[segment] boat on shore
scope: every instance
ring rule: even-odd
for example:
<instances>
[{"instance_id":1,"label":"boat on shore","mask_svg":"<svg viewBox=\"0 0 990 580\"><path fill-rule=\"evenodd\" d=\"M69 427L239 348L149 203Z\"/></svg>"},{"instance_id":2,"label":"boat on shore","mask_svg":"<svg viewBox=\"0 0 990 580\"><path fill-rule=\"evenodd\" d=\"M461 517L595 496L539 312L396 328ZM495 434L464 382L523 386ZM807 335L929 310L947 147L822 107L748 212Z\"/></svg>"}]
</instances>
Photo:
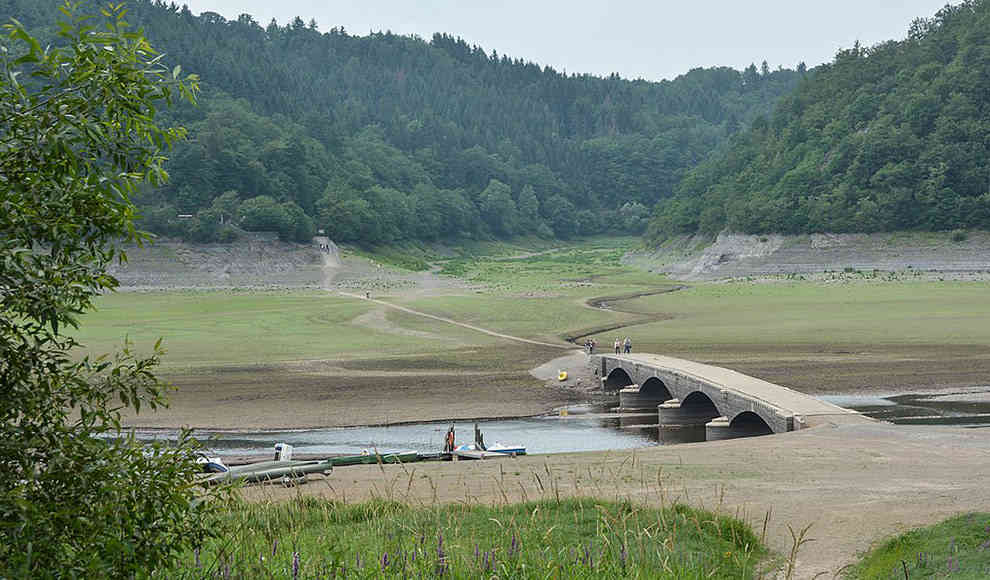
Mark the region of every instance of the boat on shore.
<instances>
[{"instance_id":1,"label":"boat on shore","mask_svg":"<svg viewBox=\"0 0 990 580\"><path fill-rule=\"evenodd\" d=\"M317 473L327 475L332 471L333 466L330 460L305 461L285 460L278 460L274 461L266 461L231 467L226 471L209 476L202 482L208 485L241 481L251 483L283 481L298 481L304 479L306 475Z\"/></svg>"},{"instance_id":2,"label":"boat on shore","mask_svg":"<svg viewBox=\"0 0 990 580\"><path fill-rule=\"evenodd\" d=\"M415 451L401 451L403 452L385 453L363 453L358 455L354 455L335 457L327 460L334 466L342 466L383 463L383 464L406 463L415 462L419 460L419 453Z\"/></svg>"},{"instance_id":3,"label":"boat on shore","mask_svg":"<svg viewBox=\"0 0 990 580\"><path fill-rule=\"evenodd\" d=\"M504 445L496 443L491 446L483 448L476 444L463 444L454 448L453 456L464 459L498 459L517 456L525 454L525 448L519 445Z\"/></svg>"}]
</instances>

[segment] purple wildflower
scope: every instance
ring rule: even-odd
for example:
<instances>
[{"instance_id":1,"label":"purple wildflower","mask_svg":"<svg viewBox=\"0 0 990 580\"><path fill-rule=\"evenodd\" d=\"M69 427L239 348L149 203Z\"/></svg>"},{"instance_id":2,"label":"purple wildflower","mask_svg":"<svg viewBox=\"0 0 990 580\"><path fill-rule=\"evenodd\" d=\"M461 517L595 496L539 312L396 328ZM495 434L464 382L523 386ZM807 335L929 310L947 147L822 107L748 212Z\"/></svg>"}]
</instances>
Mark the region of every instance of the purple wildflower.
<instances>
[{"instance_id":1,"label":"purple wildflower","mask_svg":"<svg viewBox=\"0 0 990 580\"><path fill-rule=\"evenodd\" d=\"M515 532L512 533L511 543L509 553L510 556L518 552L519 547L517 539Z\"/></svg>"},{"instance_id":2,"label":"purple wildflower","mask_svg":"<svg viewBox=\"0 0 990 580\"><path fill-rule=\"evenodd\" d=\"M297 580L299 572L300 556L299 552L293 552L292 569L292 574L293 580Z\"/></svg>"},{"instance_id":3,"label":"purple wildflower","mask_svg":"<svg viewBox=\"0 0 990 580\"><path fill-rule=\"evenodd\" d=\"M479 548L478 544L476 544L474 553L475 559L476 561L479 557Z\"/></svg>"},{"instance_id":4,"label":"purple wildflower","mask_svg":"<svg viewBox=\"0 0 990 580\"><path fill-rule=\"evenodd\" d=\"M384 552L382 558L382 570L385 571L389 564L389 558L387 552Z\"/></svg>"},{"instance_id":5,"label":"purple wildflower","mask_svg":"<svg viewBox=\"0 0 990 580\"><path fill-rule=\"evenodd\" d=\"M276 538L273 542L271 554L273 558L276 554L276 552L278 544L278 539Z\"/></svg>"},{"instance_id":6,"label":"purple wildflower","mask_svg":"<svg viewBox=\"0 0 990 580\"><path fill-rule=\"evenodd\" d=\"M620 552L620 560L623 567L624 569L625 567L627 562L627 558L628 554L627 553L625 544L623 542Z\"/></svg>"},{"instance_id":7,"label":"purple wildflower","mask_svg":"<svg viewBox=\"0 0 990 580\"><path fill-rule=\"evenodd\" d=\"M949 557L947 561L947 567L949 572L954 572L959 571L960 568L958 558L954 557Z\"/></svg>"},{"instance_id":8,"label":"purple wildflower","mask_svg":"<svg viewBox=\"0 0 990 580\"><path fill-rule=\"evenodd\" d=\"M437 561L435 572L437 576L444 576L447 570L447 563L445 553L443 547L443 540L442 531L438 532Z\"/></svg>"},{"instance_id":9,"label":"purple wildflower","mask_svg":"<svg viewBox=\"0 0 990 580\"><path fill-rule=\"evenodd\" d=\"M201 568L200 553L200 551L198 547L194 549L194 564L197 569Z\"/></svg>"}]
</instances>

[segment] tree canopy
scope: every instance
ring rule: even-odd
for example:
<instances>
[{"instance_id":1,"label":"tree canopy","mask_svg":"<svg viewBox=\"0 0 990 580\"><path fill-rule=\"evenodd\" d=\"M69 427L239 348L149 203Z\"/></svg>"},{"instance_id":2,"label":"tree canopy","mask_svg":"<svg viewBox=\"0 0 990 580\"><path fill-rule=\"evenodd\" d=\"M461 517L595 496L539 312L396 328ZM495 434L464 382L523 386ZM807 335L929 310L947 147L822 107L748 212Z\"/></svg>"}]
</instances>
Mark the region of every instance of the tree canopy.
<instances>
[{"instance_id":1,"label":"tree canopy","mask_svg":"<svg viewBox=\"0 0 990 580\"><path fill-rule=\"evenodd\" d=\"M736 135L725 151L688 172L672 198L661 203L649 230L653 239L679 233L716 232L726 227L740 232L865 232L918 229L990 228L990 50L990 1L967 0L944 8L932 17L914 21L905 40L843 50L778 104L771 116L757 119L750 130Z\"/></svg>"},{"instance_id":2,"label":"tree canopy","mask_svg":"<svg viewBox=\"0 0 990 580\"><path fill-rule=\"evenodd\" d=\"M241 203L265 195L279 204L292 203L338 241L378 244L410 239L506 236L524 234L568 236L605 230L636 232L640 222L625 223L616 212L628 203L649 207L669 195L686 170L697 164L794 86L801 75L789 70L697 69L672 81L656 82L565 73L478 47L445 33L427 40L384 32L355 37L339 27L322 33L299 17L286 25L257 23L249 14L230 21L211 11L195 16L187 8L156 0L130 0L129 16L166 55L166 59L204 78L200 107L174 108L170 118L188 127L191 139L177 146L167 166L172 178L167 186L144 189L137 199L146 229L200 239L222 236L230 223L241 225L247 216L236 214L220 228L212 207L214 198L233 191ZM47 22L51 4L32 0L0 0L0 9L25 21ZM505 220L492 203L508 206L500 188L497 200L485 194L493 180L504 185L517 211L523 201L536 212Z\"/></svg>"}]
</instances>

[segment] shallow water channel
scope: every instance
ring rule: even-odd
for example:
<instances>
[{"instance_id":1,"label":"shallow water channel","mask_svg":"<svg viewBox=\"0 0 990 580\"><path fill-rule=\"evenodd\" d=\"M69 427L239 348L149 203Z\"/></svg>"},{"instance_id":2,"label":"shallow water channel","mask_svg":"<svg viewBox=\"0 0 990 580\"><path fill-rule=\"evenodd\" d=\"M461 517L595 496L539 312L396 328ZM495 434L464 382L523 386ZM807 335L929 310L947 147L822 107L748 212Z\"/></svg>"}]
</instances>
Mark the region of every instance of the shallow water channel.
<instances>
[{"instance_id":1,"label":"shallow water channel","mask_svg":"<svg viewBox=\"0 0 990 580\"><path fill-rule=\"evenodd\" d=\"M477 421L487 443L522 444L531 454L627 449L704 440L704 428L658 429L656 413L618 414L601 405L570 406L565 413L529 418ZM296 453L319 455L356 454L366 450L377 450L382 453L404 450L435 452L440 451L443 436L451 422L436 422L387 426L223 433L200 430L195 434L210 450L222 456L270 454L276 441L293 445ZM868 416L898 424L951 425L976 428L990 427L990 385L930 393L860 396L824 396L820 398L841 406L857 410ZM473 441L473 421L454 421L458 444ZM138 430L137 435L141 440L175 439L175 432Z\"/></svg>"},{"instance_id":2,"label":"shallow water channel","mask_svg":"<svg viewBox=\"0 0 990 580\"><path fill-rule=\"evenodd\" d=\"M621 415L609 412L605 408L590 406L569 407L567 413L528 418L478 421L486 443L522 444L529 453L553 453L636 448L658 444L657 414ZM197 430L195 435L209 449L220 455L242 455L272 452L274 442L284 442L293 446L295 453L316 454L357 454L364 450L377 450L381 453L404 450L414 450L422 452L440 452L443 437L451 422L435 422L386 426L224 433ZM454 423L457 444L473 442L474 421L458 421ZM175 439L175 432L139 431L135 434L141 440Z\"/></svg>"},{"instance_id":3,"label":"shallow water channel","mask_svg":"<svg viewBox=\"0 0 990 580\"><path fill-rule=\"evenodd\" d=\"M990 386L975 386L935 392L888 395L858 396L823 396L822 399L840 406L856 410L867 416L897 424L914 425L951 425L975 428L990 427Z\"/></svg>"}]
</instances>

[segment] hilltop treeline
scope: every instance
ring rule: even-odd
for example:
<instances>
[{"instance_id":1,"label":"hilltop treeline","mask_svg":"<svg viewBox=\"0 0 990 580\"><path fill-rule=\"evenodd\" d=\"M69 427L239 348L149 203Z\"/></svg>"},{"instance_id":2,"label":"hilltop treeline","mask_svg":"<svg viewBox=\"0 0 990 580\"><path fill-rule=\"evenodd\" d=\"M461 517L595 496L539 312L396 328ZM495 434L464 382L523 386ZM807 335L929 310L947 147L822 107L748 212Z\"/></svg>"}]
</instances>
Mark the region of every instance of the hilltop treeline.
<instances>
[{"instance_id":1,"label":"hilltop treeline","mask_svg":"<svg viewBox=\"0 0 990 580\"><path fill-rule=\"evenodd\" d=\"M867 49L858 45L838 53L833 63L817 68L814 77L804 80L793 94L781 99L771 116L755 120L751 129L734 136L725 151L697 166L675 187L676 195L660 204L648 234L656 240L676 233L716 232L726 228L747 233L860 232L918 229L990 228L990 1L968 0L942 9L932 18L915 20L904 41L889 41Z\"/></svg>"},{"instance_id":2,"label":"hilltop treeline","mask_svg":"<svg viewBox=\"0 0 990 580\"><path fill-rule=\"evenodd\" d=\"M187 8L159 1L130 0L128 17L166 57L166 62L202 76L204 91L199 105L167 113L190 129L190 139L174 148L169 165L171 184L139 197L145 228L207 241L230 234L220 222L245 228L278 230L288 239L304 239L319 227L337 240L376 244L405 240L533 234L562 237L606 231L643 231L654 203L671 194L685 173L794 87L805 71L719 68L692 71L675 80L657 83L569 74L470 45L453 36L438 33L429 41L385 32L356 37L339 27L323 33L299 17L286 25L260 24L246 14L232 21L210 12L195 17ZM0 0L2 12L35 27L50 26L57 19L56 0ZM194 219L177 220L177 214L192 214Z\"/></svg>"}]
</instances>

